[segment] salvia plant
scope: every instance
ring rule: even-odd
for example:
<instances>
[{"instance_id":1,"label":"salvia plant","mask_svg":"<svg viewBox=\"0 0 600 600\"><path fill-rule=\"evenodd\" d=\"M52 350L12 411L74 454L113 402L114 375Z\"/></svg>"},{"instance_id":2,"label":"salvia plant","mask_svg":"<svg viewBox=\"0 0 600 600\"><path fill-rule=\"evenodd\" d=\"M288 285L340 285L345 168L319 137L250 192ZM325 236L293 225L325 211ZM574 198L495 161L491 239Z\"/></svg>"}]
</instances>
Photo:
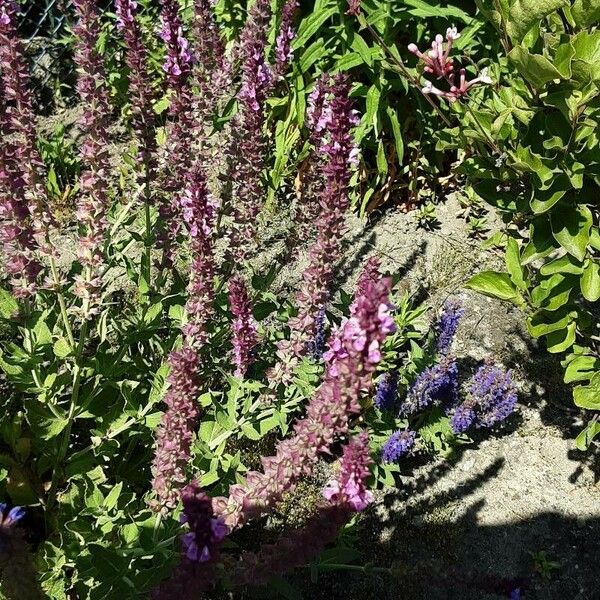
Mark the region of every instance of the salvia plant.
<instances>
[{"instance_id":1,"label":"salvia plant","mask_svg":"<svg viewBox=\"0 0 600 600\"><path fill-rule=\"evenodd\" d=\"M416 18L404 7L386 16L371 4L317 2L308 19L297 2L252 2L242 22L225 23L222 8L206 0L191 2L114 0L114 35L125 65L127 107L120 112L127 129L126 144L117 143L105 48L107 31L96 1L73 0L80 140L71 190L74 204L70 217L56 219L49 167L40 151L24 47L16 32L17 4L0 0L0 238L4 247L0 299L0 386L5 404L0 423L0 491L8 501L0 506L0 585L6 598L202 597L203 592L230 593L280 583L287 571L309 564L374 502L379 487L397 485L396 474L417 454L450 452L480 429L496 427L513 413L518 396L512 373L491 357L473 370L465 368L453 343L467 307L450 298L431 323L374 256L365 261L350 294L336 282L350 206L360 196L362 167L374 156L381 179L404 154L403 134L392 99L408 93L433 118L479 119L456 138L468 148L461 169L489 168L503 185L525 186L526 157L540 174L544 163L508 132L502 146L478 114L499 106L524 118L541 97L532 81L519 87L520 99L512 103L496 82L508 65L472 73L451 56L465 36L452 26L423 53L423 38L406 43L406 54L421 66L405 68L395 39L398 23ZM597 225L586 202L570 190L557 199L587 219L586 240L553 234L566 253L536 249L535 230L509 229L509 274L479 274L524 306L538 298L544 317L559 310L568 328L583 336L589 305L564 290L576 274L585 300L594 289ZM289 211L293 222L284 259L306 258L298 287L283 291L275 280L285 260L275 258L267 274L254 262L282 180L297 168L300 189ZM586 97L561 160L582 152L590 170L577 181L593 180L593 97L582 94L556 101L558 114ZM594 73L589 53L577 59L578 34L569 31L547 41L530 39L527 51L557 52L558 37L573 36L559 55L572 73ZM272 526L275 513L307 484L316 494L307 518L283 530ZM570 372L594 389L595 345L576 346ZM560 281L560 306L549 284L528 290L545 272L536 260L564 261L571 265ZM462 10L440 9L440 16L469 20ZM517 237L533 247L529 270ZM491 103L489 109L469 106L474 100ZM511 27L508 38L529 32Z\"/></svg>"}]
</instances>

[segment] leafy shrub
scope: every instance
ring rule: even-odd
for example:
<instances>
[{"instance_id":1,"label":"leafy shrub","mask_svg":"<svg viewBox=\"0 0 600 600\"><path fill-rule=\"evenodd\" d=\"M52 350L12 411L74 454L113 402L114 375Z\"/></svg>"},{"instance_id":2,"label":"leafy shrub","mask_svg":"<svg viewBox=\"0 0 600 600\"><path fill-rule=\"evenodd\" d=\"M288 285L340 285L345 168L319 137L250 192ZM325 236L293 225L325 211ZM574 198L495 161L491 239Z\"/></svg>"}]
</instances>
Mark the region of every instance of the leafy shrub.
<instances>
[{"instance_id":1,"label":"leafy shrub","mask_svg":"<svg viewBox=\"0 0 600 600\"><path fill-rule=\"evenodd\" d=\"M506 272L485 271L472 278L468 286L483 293L513 303L526 311L528 329L534 338L544 338L549 352L564 354L565 382L575 383L574 402L582 408L597 409L600 392L597 303L600 298L600 242L598 215L599 172L598 107L600 32L594 26L598 19L597 8L583 6L581 2L523 2L511 4L480 0L481 11L498 30L507 57L472 74L466 60L460 71L449 53L458 33L453 28L434 38L432 52L421 53L414 43L408 48L419 57L424 77L414 81L427 97L436 97L448 107L439 106L460 124L440 131L437 146L438 150L459 150L463 154L456 171L466 175L471 183L469 194L476 194L497 209L507 226L504 232L495 234L494 240L506 248ZM594 418L578 439L579 447L585 447L600 430ZM446 89L432 82L431 77L446 83ZM473 90L473 83L488 84Z\"/></svg>"},{"instance_id":2,"label":"leafy shrub","mask_svg":"<svg viewBox=\"0 0 600 600\"><path fill-rule=\"evenodd\" d=\"M466 397L458 404L455 360L448 354L461 309L451 305L428 340L416 324L425 308L413 308L405 295L391 305L392 278L382 276L376 258L366 262L352 297L334 293L334 263L339 260L357 153L353 127L357 123L346 75L322 76L312 99L308 151L315 199L299 198L296 216L310 209L316 222L297 221L307 229L308 265L294 299L281 297L272 283L285 257L264 274L251 260L260 247L257 222L265 196L264 168L268 153L267 110L277 71L269 61L270 1L258 0L252 7L235 47L238 65L230 62L207 0L193 5L193 27L187 27L176 0L161 0L162 89L156 90L151 56L134 0L120 0L115 4L116 29L124 44L133 149L116 158L111 143L110 84L101 42L106 32L92 0L76 0L75 50L83 136L76 171L53 146L41 145L46 156L78 180L75 213L60 225L53 212L47 167L40 155L22 47L15 33L16 6L9 0L0 0L0 63L3 87L0 97L0 225L5 253L0 315L3 326L0 356L6 402L0 424L0 489L12 502L28 508L0 506L0 563L3 591L15 599L40 597L36 579L5 567L11 559L30 571L33 559L17 525L28 521L44 592L51 597L193 596L217 582L226 589L266 584L274 575L311 561L373 497L368 485L373 459L385 438L394 435L385 458L396 460L412 441L395 434L404 417L419 434L417 443L437 451L448 450L466 428L464 413L486 427L504 416L515 395L508 374L488 364L477 374ZM328 481L320 483L312 514L298 529L274 535L261 522L325 457L340 458ZM408 391L402 418L372 409L372 384L381 366L391 368ZM233 96L238 110L221 130L213 131L215 107L230 103ZM376 481L393 485L393 463L375 468ZM258 534L254 544L244 541L245 525ZM459 409L464 414L460 426L448 416ZM284 21L279 51L290 34ZM227 148L226 161L219 161L221 147ZM120 157L131 167L121 170Z\"/></svg>"}]
</instances>

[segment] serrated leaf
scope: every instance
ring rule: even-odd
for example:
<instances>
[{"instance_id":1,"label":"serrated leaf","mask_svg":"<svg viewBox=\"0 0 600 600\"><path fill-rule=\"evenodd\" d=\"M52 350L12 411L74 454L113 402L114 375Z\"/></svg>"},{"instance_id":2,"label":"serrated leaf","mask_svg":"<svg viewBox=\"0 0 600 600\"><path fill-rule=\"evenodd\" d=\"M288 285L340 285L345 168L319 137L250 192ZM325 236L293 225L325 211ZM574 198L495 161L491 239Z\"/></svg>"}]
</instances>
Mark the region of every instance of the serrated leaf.
<instances>
[{"instance_id":1,"label":"serrated leaf","mask_svg":"<svg viewBox=\"0 0 600 600\"><path fill-rule=\"evenodd\" d=\"M0 289L0 316L6 319L11 319L17 313L19 308L16 299L7 291L3 289Z\"/></svg>"}]
</instances>

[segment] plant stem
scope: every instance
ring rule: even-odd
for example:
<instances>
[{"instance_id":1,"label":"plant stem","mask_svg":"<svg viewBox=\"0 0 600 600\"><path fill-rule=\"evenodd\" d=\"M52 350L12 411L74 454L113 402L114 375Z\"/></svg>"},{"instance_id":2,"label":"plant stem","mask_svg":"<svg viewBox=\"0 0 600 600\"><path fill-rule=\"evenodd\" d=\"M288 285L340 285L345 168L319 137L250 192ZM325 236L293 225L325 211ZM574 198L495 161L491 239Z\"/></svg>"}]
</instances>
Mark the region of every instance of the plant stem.
<instances>
[{"instance_id":1,"label":"plant stem","mask_svg":"<svg viewBox=\"0 0 600 600\"><path fill-rule=\"evenodd\" d=\"M75 351L75 342L71 326L69 322L65 300L63 295L59 288L60 282L54 257L50 257L50 267L54 283L57 288L57 297L60 309L61 316L65 329L66 335L72 351Z\"/></svg>"}]
</instances>

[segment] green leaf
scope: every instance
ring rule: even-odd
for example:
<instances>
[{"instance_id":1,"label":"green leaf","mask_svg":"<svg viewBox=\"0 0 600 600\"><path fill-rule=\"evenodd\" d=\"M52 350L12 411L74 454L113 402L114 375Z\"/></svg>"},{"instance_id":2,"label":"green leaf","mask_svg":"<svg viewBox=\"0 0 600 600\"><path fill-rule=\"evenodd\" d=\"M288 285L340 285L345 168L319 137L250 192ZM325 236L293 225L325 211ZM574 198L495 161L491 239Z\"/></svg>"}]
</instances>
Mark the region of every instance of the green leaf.
<instances>
[{"instance_id":1,"label":"green leaf","mask_svg":"<svg viewBox=\"0 0 600 600\"><path fill-rule=\"evenodd\" d=\"M560 175L548 190L534 189L534 195L530 201L530 206L534 213L541 214L548 211L557 203L561 200L570 187L569 179L566 176Z\"/></svg>"},{"instance_id":2,"label":"green leaf","mask_svg":"<svg viewBox=\"0 0 600 600\"><path fill-rule=\"evenodd\" d=\"M591 258L586 261L586 263L581 280L581 290L584 297L591 302L597 302L600 298L600 264L592 258Z\"/></svg>"},{"instance_id":3,"label":"green leaf","mask_svg":"<svg viewBox=\"0 0 600 600\"><path fill-rule=\"evenodd\" d=\"M302 54L300 58L299 64L301 72L306 73L313 64L326 55L328 51L323 39L319 38L308 47Z\"/></svg>"},{"instance_id":4,"label":"green leaf","mask_svg":"<svg viewBox=\"0 0 600 600\"><path fill-rule=\"evenodd\" d=\"M529 148L519 145L512 157L514 161L514 166L523 171L533 173L536 175L543 186L548 184L554 177L552 170L543 163L540 156L532 152Z\"/></svg>"},{"instance_id":5,"label":"green leaf","mask_svg":"<svg viewBox=\"0 0 600 600\"><path fill-rule=\"evenodd\" d=\"M121 493L123 485L123 482L119 482L114 486L104 500L104 505L107 510L111 510L117 505L118 499Z\"/></svg>"},{"instance_id":6,"label":"green leaf","mask_svg":"<svg viewBox=\"0 0 600 600\"><path fill-rule=\"evenodd\" d=\"M568 0L513 0L510 5L506 27L508 33L516 42L520 42L534 25L539 23L548 15L562 7L569 5Z\"/></svg>"},{"instance_id":7,"label":"green leaf","mask_svg":"<svg viewBox=\"0 0 600 600\"><path fill-rule=\"evenodd\" d=\"M508 240L505 258L506 265L512 282L519 288L523 290L527 290L527 282L524 276L524 272L521 263L519 246L517 242L514 238L509 238Z\"/></svg>"},{"instance_id":8,"label":"green leaf","mask_svg":"<svg viewBox=\"0 0 600 600\"><path fill-rule=\"evenodd\" d=\"M600 432L600 423L594 420L589 422L585 429L580 432L576 438L575 443L578 450L583 451L587 450L594 439Z\"/></svg>"},{"instance_id":9,"label":"green leaf","mask_svg":"<svg viewBox=\"0 0 600 600\"><path fill-rule=\"evenodd\" d=\"M574 344L576 335L576 322L571 322L566 329L553 332L547 336L547 348L550 353L562 353Z\"/></svg>"},{"instance_id":10,"label":"green leaf","mask_svg":"<svg viewBox=\"0 0 600 600\"><path fill-rule=\"evenodd\" d=\"M296 37L292 44L292 48L296 50L304 48L313 35L319 31L323 24L331 17L338 12L338 8L336 4L333 6L325 7L321 10L315 11L302 21L298 29L298 32Z\"/></svg>"},{"instance_id":11,"label":"green leaf","mask_svg":"<svg viewBox=\"0 0 600 600\"><path fill-rule=\"evenodd\" d=\"M44 316L41 316L36 323L33 329L34 336L36 345L40 346L44 346L52 344L52 334L49 328L44 319Z\"/></svg>"},{"instance_id":12,"label":"green leaf","mask_svg":"<svg viewBox=\"0 0 600 600\"><path fill-rule=\"evenodd\" d=\"M581 264L576 264L572 256L568 254L543 265L540 269L540 273L545 276L552 275L558 273L580 275L583 271Z\"/></svg>"},{"instance_id":13,"label":"green leaf","mask_svg":"<svg viewBox=\"0 0 600 600\"><path fill-rule=\"evenodd\" d=\"M575 53L572 62L572 78L583 83L596 82L600 80L600 31L589 32L583 31L572 39L572 43Z\"/></svg>"},{"instance_id":14,"label":"green leaf","mask_svg":"<svg viewBox=\"0 0 600 600\"><path fill-rule=\"evenodd\" d=\"M571 293L576 284L576 279L572 277L567 276L557 273L548 278L541 281L539 285L534 288L531 293L531 299L535 306L542 307L546 310L553 311L558 309L565 305L568 301Z\"/></svg>"},{"instance_id":15,"label":"green leaf","mask_svg":"<svg viewBox=\"0 0 600 600\"><path fill-rule=\"evenodd\" d=\"M71 354L71 347L69 343L65 338L61 337L54 342L53 348L54 354L59 358L63 358Z\"/></svg>"},{"instance_id":16,"label":"green leaf","mask_svg":"<svg viewBox=\"0 0 600 600\"><path fill-rule=\"evenodd\" d=\"M519 297L519 293L508 274L494 271L484 271L474 276L466 283L466 287L488 296L504 300L513 300Z\"/></svg>"},{"instance_id":17,"label":"green leaf","mask_svg":"<svg viewBox=\"0 0 600 600\"><path fill-rule=\"evenodd\" d=\"M541 89L550 81L562 79L562 75L554 65L545 56L537 54L530 54L528 50L521 46L517 46L510 51L508 56L511 61L525 80L532 84L537 89Z\"/></svg>"},{"instance_id":18,"label":"green leaf","mask_svg":"<svg viewBox=\"0 0 600 600\"><path fill-rule=\"evenodd\" d=\"M556 312L540 310L533 314L527 321L528 331L532 337L537 338L566 328L569 324L576 316L577 312L570 312L561 317Z\"/></svg>"},{"instance_id":19,"label":"green leaf","mask_svg":"<svg viewBox=\"0 0 600 600\"><path fill-rule=\"evenodd\" d=\"M571 8L571 14L577 26L581 28L586 28L591 26L600 22L600 0L576 0Z\"/></svg>"},{"instance_id":20,"label":"green leaf","mask_svg":"<svg viewBox=\"0 0 600 600\"><path fill-rule=\"evenodd\" d=\"M589 208L583 205L576 207L566 204L552 211L551 218L552 233L555 239L566 251L580 261L584 260L586 253L586 249L589 242L592 223L592 214Z\"/></svg>"},{"instance_id":21,"label":"green leaf","mask_svg":"<svg viewBox=\"0 0 600 600\"><path fill-rule=\"evenodd\" d=\"M564 379L565 383L571 383L581 381L588 381L591 379L595 372L600 371L600 359L595 356L578 356L569 362L565 371Z\"/></svg>"},{"instance_id":22,"label":"green leaf","mask_svg":"<svg viewBox=\"0 0 600 600\"><path fill-rule=\"evenodd\" d=\"M382 139L380 139L378 143L378 149L376 159L378 173L381 175L386 175L388 171L388 166L386 157L385 152L385 147Z\"/></svg>"},{"instance_id":23,"label":"green leaf","mask_svg":"<svg viewBox=\"0 0 600 600\"><path fill-rule=\"evenodd\" d=\"M35 399L27 398L23 400L26 412L27 419L35 436L45 440L49 440L59 435L65 428L69 422L68 418L64 417L60 418L53 415L45 406Z\"/></svg>"},{"instance_id":24,"label":"green leaf","mask_svg":"<svg viewBox=\"0 0 600 600\"><path fill-rule=\"evenodd\" d=\"M573 395L575 404L580 407L587 409L600 410L600 372L597 372L593 377L589 385L585 386L577 386L574 390Z\"/></svg>"},{"instance_id":25,"label":"green leaf","mask_svg":"<svg viewBox=\"0 0 600 600\"><path fill-rule=\"evenodd\" d=\"M404 156L404 143L400 126L397 114L397 112L389 106L386 107L386 112L390 122L394 139L398 163L400 166L403 162Z\"/></svg>"},{"instance_id":26,"label":"green leaf","mask_svg":"<svg viewBox=\"0 0 600 600\"><path fill-rule=\"evenodd\" d=\"M5 319L9 319L13 318L18 311L18 304L15 298L7 291L3 289L0 289L0 315Z\"/></svg>"}]
</instances>

